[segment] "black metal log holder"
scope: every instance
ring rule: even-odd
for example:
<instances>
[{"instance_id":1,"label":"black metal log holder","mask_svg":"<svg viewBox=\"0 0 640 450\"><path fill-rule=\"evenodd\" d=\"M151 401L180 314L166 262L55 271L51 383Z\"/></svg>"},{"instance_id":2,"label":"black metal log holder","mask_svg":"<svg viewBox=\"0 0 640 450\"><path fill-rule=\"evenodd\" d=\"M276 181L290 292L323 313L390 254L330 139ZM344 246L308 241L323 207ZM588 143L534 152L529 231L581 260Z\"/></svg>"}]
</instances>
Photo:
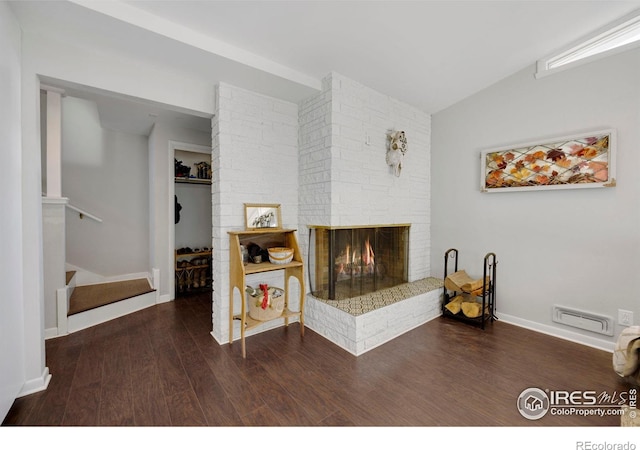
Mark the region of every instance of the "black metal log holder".
<instances>
[{"instance_id":1,"label":"black metal log holder","mask_svg":"<svg viewBox=\"0 0 640 450\"><path fill-rule=\"evenodd\" d=\"M444 286L443 287L442 316L451 318L465 322L479 327L484 330L486 322L497 320L495 313L496 295L496 275L497 261L495 253L490 252L485 255L484 260L482 294L476 296L481 299L481 313L479 317L475 318L466 317L463 313L454 314L448 310L445 306L462 292L453 291ZM454 273L458 271L458 249L452 248L445 252L444 259L444 281L450 273ZM454 268L453 272L449 272L449 264L452 260Z\"/></svg>"}]
</instances>

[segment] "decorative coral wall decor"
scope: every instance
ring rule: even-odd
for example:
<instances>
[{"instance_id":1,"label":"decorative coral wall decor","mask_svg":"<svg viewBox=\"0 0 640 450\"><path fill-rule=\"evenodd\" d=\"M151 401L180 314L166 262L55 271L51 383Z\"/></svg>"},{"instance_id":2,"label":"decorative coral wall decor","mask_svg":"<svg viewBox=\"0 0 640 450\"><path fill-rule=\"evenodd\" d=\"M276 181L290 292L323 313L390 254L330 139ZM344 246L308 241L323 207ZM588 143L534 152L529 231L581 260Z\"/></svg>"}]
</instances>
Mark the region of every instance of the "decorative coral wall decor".
<instances>
[{"instance_id":1,"label":"decorative coral wall decor","mask_svg":"<svg viewBox=\"0 0 640 450\"><path fill-rule=\"evenodd\" d=\"M592 133L549 139L546 144L533 143L516 145L501 149L484 151L481 155L481 192L499 192L523 190L577 188L610 187L615 186L615 130L605 130Z\"/></svg>"}]
</instances>

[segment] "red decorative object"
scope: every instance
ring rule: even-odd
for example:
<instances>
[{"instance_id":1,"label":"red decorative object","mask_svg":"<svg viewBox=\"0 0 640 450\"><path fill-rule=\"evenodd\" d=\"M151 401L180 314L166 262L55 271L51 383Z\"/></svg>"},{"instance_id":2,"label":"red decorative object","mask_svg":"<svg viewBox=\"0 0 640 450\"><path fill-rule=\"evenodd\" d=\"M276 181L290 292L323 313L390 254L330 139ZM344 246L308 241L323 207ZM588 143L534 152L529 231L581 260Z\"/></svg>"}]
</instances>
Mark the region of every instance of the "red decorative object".
<instances>
[{"instance_id":1,"label":"red decorative object","mask_svg":"<svg viewBox=\"0 0 640 450\"><path fill-rule=\"evenodd\" d=\"M268 289L268 285L266 284L260 284L259 286L260 288L263 292L263 299L261 305L262 310L266 310L268 306L269 296Z\"/></svg>"}]
</instances>

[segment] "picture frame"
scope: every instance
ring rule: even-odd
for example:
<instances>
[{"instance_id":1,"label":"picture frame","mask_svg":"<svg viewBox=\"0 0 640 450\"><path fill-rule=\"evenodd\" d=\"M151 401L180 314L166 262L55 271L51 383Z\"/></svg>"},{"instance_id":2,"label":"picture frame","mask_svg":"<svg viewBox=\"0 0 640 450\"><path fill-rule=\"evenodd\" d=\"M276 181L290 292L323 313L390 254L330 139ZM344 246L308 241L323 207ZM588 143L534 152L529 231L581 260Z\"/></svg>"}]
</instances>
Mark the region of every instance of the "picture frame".
<instances>
[{"instance_id":1,"label":"picture frame","mask_svg":"<svg viewBox=\"0 0 640 450\"><path fill-rule=\"evenodd\" d=\"M244 203L245 215L245 228L248 230L271 229L282 229L282 221L280 204L266 204Z\"/></svg>"},{"instance_id":2,"label":"picture frame","mask_svg":"<svg viewBox=\"0 0 640 450\"><path fill-rule=\"evenodd\" d=\"M486 193L564 189L612 187L616 186L615 169L616 132L612 128L514 145L481 152L480 184L481 192Z\"/></svg>"}]
</instances>

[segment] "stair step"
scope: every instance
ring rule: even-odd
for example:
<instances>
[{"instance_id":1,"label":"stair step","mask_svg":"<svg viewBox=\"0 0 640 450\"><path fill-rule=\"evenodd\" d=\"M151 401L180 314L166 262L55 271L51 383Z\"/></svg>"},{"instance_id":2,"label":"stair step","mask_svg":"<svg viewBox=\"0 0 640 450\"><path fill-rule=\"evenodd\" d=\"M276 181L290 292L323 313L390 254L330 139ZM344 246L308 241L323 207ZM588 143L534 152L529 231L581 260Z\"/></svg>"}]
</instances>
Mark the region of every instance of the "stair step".
<instances>
[{"instance_id":1,"label":"stair step","mask_svg":"<svg viewBox=\"0 0 640 450\"><path fill-rule=\"evenodd\" d=\"M70 299L69 303L68 316L89 310L155 291L146 279L131 280L96 284L92 285L76 286Z\"/></svg>"},{"instance_id":2,"label":"stair step","mask_svg":"<svg viewBox=\"0 0 640 450\"><path fill-rule=\"evenodd\" d=\"M67 271L66 274L66 285L69 285L71 281L76 273L76 271Z\"/></svg>"}]
</instances>

